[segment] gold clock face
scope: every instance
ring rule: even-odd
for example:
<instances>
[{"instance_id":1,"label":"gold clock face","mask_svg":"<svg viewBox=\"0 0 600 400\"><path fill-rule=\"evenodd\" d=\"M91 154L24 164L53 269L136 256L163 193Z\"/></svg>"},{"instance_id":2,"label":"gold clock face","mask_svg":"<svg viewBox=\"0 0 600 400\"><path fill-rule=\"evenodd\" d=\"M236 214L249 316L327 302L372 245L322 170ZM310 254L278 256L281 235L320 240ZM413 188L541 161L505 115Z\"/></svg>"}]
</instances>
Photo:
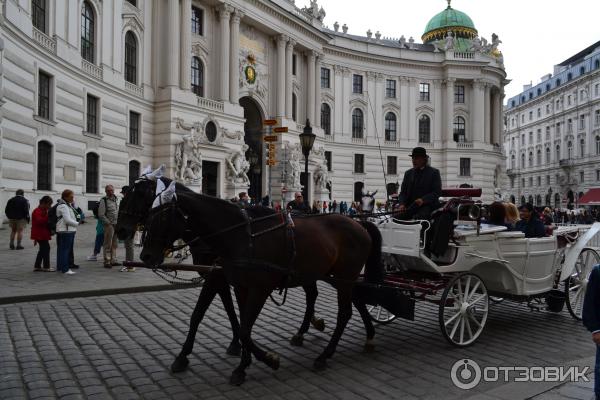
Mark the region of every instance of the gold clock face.
<instances>
[{"instance_id":1,"label":"gold clock face","mask_svg":"<svg viewBox=\"0 0 600 400\"><path fill-rule=\"evenodd\" d=\"M256 72L254 67L249 65L250 66L246 66L244 71L245 73L246 80L249 84L253 84L255 82L256 78Z\"/></svg>"}]
</instances>

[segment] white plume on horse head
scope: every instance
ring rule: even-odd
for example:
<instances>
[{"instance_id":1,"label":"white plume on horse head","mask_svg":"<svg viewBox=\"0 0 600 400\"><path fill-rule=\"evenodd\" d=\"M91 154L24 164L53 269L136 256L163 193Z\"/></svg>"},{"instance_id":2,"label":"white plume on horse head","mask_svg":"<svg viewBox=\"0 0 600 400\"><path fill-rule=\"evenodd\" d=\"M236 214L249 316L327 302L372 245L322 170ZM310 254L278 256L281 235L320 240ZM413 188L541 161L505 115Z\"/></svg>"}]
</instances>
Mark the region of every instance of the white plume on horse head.
<instances>
[{"instance_id":1,"label":"white plume on horse head","mask_svg":"<svg viewBox=\"0 0 600 400\"><path fill-rule=\"evenodd\" d=\"M151 173L152 173L152 167L151 165L147 165L144 170L140 173L140 177L142 177L146 176Z\"/></svg>"},{"instance_id":2,"label":"white plume on horse head","mask_svg":"<svg viewBox=\"0 0 600 400\"><path fill-rule=\"evenodd\" d=\"M176 182L172 181L168 187L166 187L162 180L158 179L157 182L156 193L155 191L156 197L152 205L152 208L156 208L162 204L172 202L175 197L176 199Z\"/></svg>"},{"instance_id":3,"label":"white plume on horse head","mask_svg":"<svg viewBox=\"0 0 600 400\"><path fill-rule=\"evenodd\" d=\"M166 167L163 163L158 169L146 175L147 178L151 180L157 180L163 176L165 172L166 168Z\"/></svg>"}]
</instances>

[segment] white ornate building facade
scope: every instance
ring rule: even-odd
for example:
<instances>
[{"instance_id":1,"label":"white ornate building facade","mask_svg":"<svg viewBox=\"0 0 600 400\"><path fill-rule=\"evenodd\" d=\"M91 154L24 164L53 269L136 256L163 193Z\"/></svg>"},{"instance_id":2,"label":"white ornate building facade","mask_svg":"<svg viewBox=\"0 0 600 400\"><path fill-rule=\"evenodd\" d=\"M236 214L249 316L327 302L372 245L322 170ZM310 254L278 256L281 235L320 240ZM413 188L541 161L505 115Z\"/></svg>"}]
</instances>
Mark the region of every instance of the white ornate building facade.
<instances>
[{"instance_id":1,"label":"white ornate building facade","mask_svg":"<svg viewBox=\"0 0 600 400\"><path fill-rule=\"evenodd\" d=\"M55 197L65 188L74 189L79 203L98 199L105 184L126 185L146 165L167 164L168 174L201 191L228 199L245 190L256 198L266 195L270 184L273 200L289 199L292 193L304 186L310 200L353 200L363 187L385 197L385 183L401 182L403 171L410 167L409 151L416 146L425 146L447 187L466 182L483 188L486 199L493 197L504 161L500 146L503 89L506 77L496 35L489 43L478 34L469 16L449 7L431 19L419 44L411 38L390 39L369 31L365 37L348 34L347 26L328 28L322 23L326 12L314 1L301 10L290 0L0 0L0 189L2 204L20 187L33 202L46 193ZM276 119L279 125L290 128L275 141L276 165L267 167L262 120ZM317 136L306 177L298 136L308 118Z\"/></svg>"},{"instance_id":2,"label":"white ornate building facade","mask_svg":"<svg viewBox=\"0 0 600 400\"><path fill-rule=\"evenodd\" d=\"M548 205L555 207L574 207L579 205L578 200L590 188L600 186L600 41L555 66L552 74L545 75L537 86L526 85L523 92L509 100L505 110L505 128L503 145L506 156L507 179L503 188L504 196L519 203L527 201L539 206Z\"/></svg>"}]
</instances>

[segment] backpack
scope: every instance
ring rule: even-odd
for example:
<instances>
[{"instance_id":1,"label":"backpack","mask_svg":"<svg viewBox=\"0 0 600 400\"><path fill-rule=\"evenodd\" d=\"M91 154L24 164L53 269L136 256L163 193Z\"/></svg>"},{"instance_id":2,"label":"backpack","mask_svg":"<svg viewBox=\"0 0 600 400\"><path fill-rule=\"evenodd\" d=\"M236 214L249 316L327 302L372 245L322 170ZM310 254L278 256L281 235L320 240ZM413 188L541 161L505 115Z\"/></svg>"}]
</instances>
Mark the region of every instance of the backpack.
<instances>
[{"instance_id":1,"label":"backpack","mask_svg":"<svg viewBox=\"0 0 600 400\"><path fill-rule=\"evenodd\" d=\"M99 218L98 213L99 209L100 201L96 201L93 206L92 211L95 218L97 219ZM107 201L106 197L104 197L100 200L104 200L105 205L105 209L107 206Z\"/></svg>"},{"instance_id":2,"label":"backpack","mask_svg":"<svg viewBox=\"0 0 600 400\"><path fill-rule=\"evenodd\" d=\"M59 217L57 215L57 208L59 204L58 203L54 205L48 210L48 228L50 232L51 236L52 235L56 234L56 227L58 220L63 216Z\"/></svg>"}]
</instances>

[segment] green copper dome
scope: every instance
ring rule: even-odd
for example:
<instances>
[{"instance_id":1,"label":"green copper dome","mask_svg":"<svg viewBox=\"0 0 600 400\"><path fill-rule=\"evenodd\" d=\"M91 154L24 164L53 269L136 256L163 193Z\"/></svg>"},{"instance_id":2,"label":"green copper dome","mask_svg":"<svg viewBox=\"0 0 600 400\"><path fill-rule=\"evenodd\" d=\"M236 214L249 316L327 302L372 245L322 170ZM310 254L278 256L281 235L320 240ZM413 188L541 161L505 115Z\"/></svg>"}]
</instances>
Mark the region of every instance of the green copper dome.
<instances>
[{"instance_id":1,"label":"green copper dome","mask_svg":"<svg viewBox=\"0 0 600 400\"><path fill-rule=\"evenodd\" d=\"M428 23L425 29L422 39L425 44L434 40L440 40L446 37L448 31L452 31L453 35L456 39L460 38L471 39L477 36L477 31L471 18L466 14L460 11L453 9L450 5L450 1L448 1L449 4L447 8L433 17Z\"/></svg>"}]
</instances>

